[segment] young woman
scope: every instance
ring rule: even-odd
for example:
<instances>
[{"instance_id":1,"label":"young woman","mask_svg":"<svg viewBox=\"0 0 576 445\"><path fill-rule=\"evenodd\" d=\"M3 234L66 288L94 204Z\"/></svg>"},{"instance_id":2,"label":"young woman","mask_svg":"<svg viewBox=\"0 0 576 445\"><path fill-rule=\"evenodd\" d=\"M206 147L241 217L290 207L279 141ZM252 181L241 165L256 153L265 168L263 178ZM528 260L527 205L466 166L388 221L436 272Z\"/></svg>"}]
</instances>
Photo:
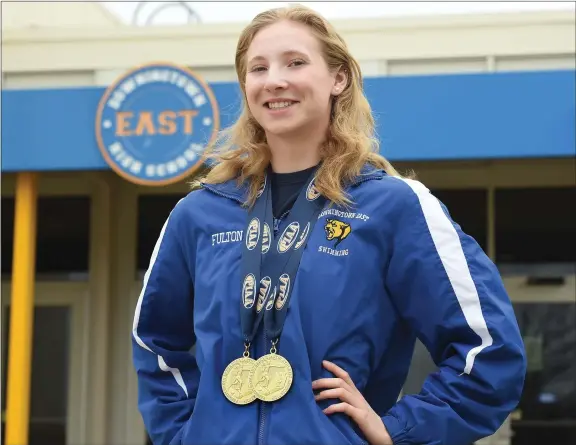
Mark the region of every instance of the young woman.
<instances>
[{"instance_id":1,"label":"young woman","mask_svg":"<svg viewBox=\"0 0 576 445\"><path fill-rule=\"evenodd\" d=\"M240 36L236 54L236 68L244 99L244 109L201 187L178 202L165 224L155 247L136 310L133 328L134 363L139 379L139 405L148 433L155 444L385 445L422 444L467 445L494 432L519 402L525 371L523 346L511 305L497 270L473 239L465 234L423 184L399 175L378 152L370 108L363 94L361 71L341 38L327 22L312 10L300 6L268 11L258 15ZM416 337L426 345L440 370L428 378L420 394L398 397L407 374Z\"/></svg>"}]
</instances>

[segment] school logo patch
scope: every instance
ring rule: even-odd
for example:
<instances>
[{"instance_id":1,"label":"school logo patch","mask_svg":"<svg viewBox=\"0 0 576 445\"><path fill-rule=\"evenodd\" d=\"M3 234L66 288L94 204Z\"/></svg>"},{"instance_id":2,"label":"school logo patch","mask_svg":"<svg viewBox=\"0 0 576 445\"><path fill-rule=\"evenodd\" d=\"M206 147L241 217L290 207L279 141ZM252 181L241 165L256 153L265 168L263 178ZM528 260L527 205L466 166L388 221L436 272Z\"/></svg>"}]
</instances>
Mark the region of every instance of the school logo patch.
<instances>
[{"instance_id":1,"label":"school logo patch","mask_svg":"<svg viewBox=\"0 0 576 445\"><path fill-rule=\"evenodd\" d=\"M97 145L107 164L120 176L134 183L151 186L160 186L174 183L193 174L202 164L205 149L216 140L220 125L219 108L211 87L199 76L185 67L169 63L153 63L136 68L120 76L105 92L100 100L96 114L95 131Z\"/></svg>"},{"instance_id":2,"label":"school logo patch","mask_svg":"<svg viewBox=\"0 0 576 445\"><path fill-rule=\"evenodd\" d=\"M338 246L344 239L346 239L351 232L351 228L350 224L341 221L336 219L327 219L326 223L324 228L326 233L326 237L328 241L336 240L334 247Z\"/></svg>"}]
</instances>

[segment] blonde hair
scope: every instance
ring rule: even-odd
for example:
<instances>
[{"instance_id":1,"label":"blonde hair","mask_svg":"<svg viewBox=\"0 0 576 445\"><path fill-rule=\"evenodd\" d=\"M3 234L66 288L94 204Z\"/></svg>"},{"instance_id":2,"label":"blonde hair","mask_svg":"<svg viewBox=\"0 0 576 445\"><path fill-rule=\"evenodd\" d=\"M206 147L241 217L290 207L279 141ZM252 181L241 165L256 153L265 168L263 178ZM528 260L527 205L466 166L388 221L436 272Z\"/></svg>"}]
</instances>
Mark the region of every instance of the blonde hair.
<instances>
[{"instance_id":1,"label":"blonde hair","mask_svg":"<svg viewBox=\"0 0 576 445\"><path fill-rule=\"evenodd\" d=\"M264 130L250 113L245 94L246 54L255 35L263 28L282 20L288 20L307 25L322 45L326 63L332 72L342 68L347 71L348 82L342 93L333 99L331 118L325 141L320 149L322 163L316 174L315 185L320 193L335 204L345 206L352 203L342 190L353 178L360 174L362 167L367 163L384 170L390 175L401 176L379 152L379 144L374 134L374 120L370 106L363 92L363 81L359 64L350 53L345 42L325 19L314 11L299 4L287 7L269 10L257 15L241 34L236 49L235 66L243 98L242 112L234 125L222 132L219 142L220 147L208 150L208 157L216 160L215 165L200 182L216 184L237 178L240 183L249 181L249 194L246 204L250 206L255 202L257 193L263 182L271 156Z\"/></svg>"}]
</instances>

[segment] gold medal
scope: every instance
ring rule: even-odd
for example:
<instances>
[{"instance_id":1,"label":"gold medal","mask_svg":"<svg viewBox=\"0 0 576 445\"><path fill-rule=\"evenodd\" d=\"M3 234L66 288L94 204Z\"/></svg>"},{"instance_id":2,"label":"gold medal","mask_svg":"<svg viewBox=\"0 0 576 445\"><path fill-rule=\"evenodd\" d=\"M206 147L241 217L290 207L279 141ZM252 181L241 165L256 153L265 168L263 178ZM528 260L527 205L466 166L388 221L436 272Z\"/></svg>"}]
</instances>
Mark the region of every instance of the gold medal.
<instances>
[{"instance_id":1,"label":"gold medal","mask_svg":"<svg viewBox=\"0 0 576 445\"><path fill-rule=\"evenodd\" d=\"M256 361L248 356L248 345L243 357L236 359L227 366L222 376L221 383L223 392L227 399L233 403L239 405L246 405L256 400L256 397L249 384L249 377L255 365Z\"/></svg>"},{"instance_id":2,"label":"gold medal","mask_svg":"<svg viewBox=\"0 0 576 445\"><path fill-rule=\"evenodd\" d=\"M270 353L258 359L250 372L249 379L249 385L257 398L265 402L272 402L281 399L290 389L293 379L293 372L290 363L283 357L277 354L274 342Z\"/></svg>"}]
</instances>

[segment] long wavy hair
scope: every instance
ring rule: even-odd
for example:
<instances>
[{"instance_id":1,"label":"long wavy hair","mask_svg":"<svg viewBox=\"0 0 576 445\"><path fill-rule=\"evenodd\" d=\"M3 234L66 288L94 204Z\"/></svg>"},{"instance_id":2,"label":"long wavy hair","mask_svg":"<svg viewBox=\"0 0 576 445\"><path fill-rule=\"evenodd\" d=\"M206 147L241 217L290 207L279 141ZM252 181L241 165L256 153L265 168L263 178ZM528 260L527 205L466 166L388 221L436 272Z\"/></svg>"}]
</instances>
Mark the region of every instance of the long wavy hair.
<instances>
[{"instance_id":1,"label":"long wavy hair","mask_svg":"<svg viewBox=\"0 0 576 445\"><path fill-rule=\"evenodd\" d=\"M331 118L325 139L320 149L321 164L316 174L315 185L320 193L335 204L346 206L352 203L343 188L354 178L359 175L363 166L367 163L384 170L390 175L401 176L388 161L379 154L379 144L374 134L374 120L369 103L363 92L363 80L359 64L350 53L345 42L327 20L311 9L300 5L268 10L257 15L241 34L236 48L235 67L243 98L242 111L235 124L221 132L216 144L207 151L207 157L214 160L214 166L195 183L220 183L236 178L239 183L249 182L249 192L246 205L251 206L255 202L257 193L263 182L271 155L264 130L252 115L247 104L245 88L246 69L246 53L256 34L265 27L282 20L289 20L306 25L321 43L328 68L333 72L342 69L347 70L348 80L343 92L333 98Z\"/></svg>"}]
</instances>

